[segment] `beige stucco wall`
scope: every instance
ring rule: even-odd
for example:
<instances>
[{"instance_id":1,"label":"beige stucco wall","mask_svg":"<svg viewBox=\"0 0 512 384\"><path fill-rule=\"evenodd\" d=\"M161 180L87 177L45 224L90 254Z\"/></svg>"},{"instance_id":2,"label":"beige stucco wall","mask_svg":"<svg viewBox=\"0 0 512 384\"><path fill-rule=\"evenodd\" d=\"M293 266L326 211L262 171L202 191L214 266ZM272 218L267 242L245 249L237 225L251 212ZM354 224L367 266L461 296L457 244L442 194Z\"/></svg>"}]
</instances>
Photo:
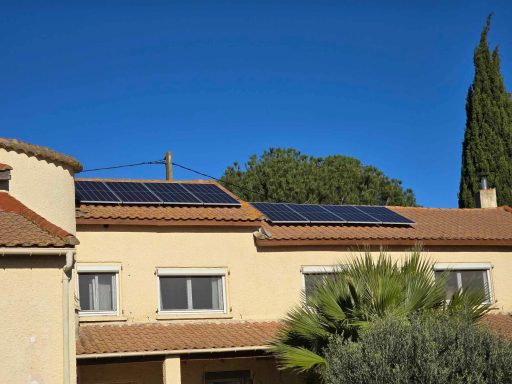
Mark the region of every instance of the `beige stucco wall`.
<instances>
[{"instance_id":1,"label":"beige stucco wall","mask_svg":"<svg viewBox=\"0 0 512 384\"><path fill-rule=\"evenodd\" d=\"M2 333L0 344L0 383L17 383L44 384L63 383L63 318L62 307L63 297L61 269L65 261L63 256L18 256L0 256L0 329ZM72 328L70 344L71 350L71 377L73 382L76 375L75 363L75 347L74 328Z\"/></svg>"},{"instance_id":2,"label":"beige stucco wall","mask_svg":"<svg viewBox=\"0 0 512 384\"><path fill-rule=\"evenodd\" d=\"M233 319L242 320L280 319L294 304L299 302L303 282L300 267L307 265L326 265L346 261L353 253L343 247L305 249L301 248L258 250L254 245L251 230L182 229L147 227L104 227L89 228L79 228L78 236L81 242L78 248L77 259L79 263L120 263L122 267L120 275L120 292L123 315L127 320L136 322L157 321L157 278L154 271L158 267L228 267L227 283L229 314ZM510 274L512 270L512 250L465 248L432 248L426 253L431 259L441 262L491 262L494 267L491 274L497 306L503 311L512 311L512 295L510 291ZM403 249L390 252L396 257L403 257Z\"/></svg>"},{"instance_id":3,"label":"beige stucco wall","mask_svg":"<svg viewBox=\"0 0 512 384\"><path fill-rule=\"evenodd\" d=\"M204 384L204 374L207 372L249 370L254 384L297 384L302 383L298 377L289 373L277 370L274 358L259 358L218 359L202 360L181 360L181 384ZM163 368L161 360L154 362L138 362L111 364L83 365L78 367L80 384L116 384L120 383L141 384L163 384L162 374Z\"/></svg>"},{"instance_id":4,"label":"beige stucco wall","mask_svg":"<svg viewBox=\"0 0 512 384\"><path fill-rule=\"evenodd\" d=\"M71 233L75 233L76 222L75 217L75 199L73 177L68 169L45 160L40 160L35 157L0 148L0 163L6 163L12 167L10 185L10 193L24 204L51 222Z\"/></svg>"}]
</instances>

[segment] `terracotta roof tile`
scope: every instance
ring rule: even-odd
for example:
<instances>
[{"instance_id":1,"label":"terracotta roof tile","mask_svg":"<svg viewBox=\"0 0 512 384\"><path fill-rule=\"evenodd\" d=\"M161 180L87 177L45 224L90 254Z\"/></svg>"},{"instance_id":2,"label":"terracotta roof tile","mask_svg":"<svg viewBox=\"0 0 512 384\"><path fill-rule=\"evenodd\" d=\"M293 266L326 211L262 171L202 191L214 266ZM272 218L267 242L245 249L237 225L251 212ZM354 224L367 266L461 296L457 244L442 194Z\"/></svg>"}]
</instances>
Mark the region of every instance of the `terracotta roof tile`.
<instances>
[{"instance_id":1,"label":"terracotta roof tile","mask_svg":"<svg viewBox=\"0 0 512 384\"><path fill-rule=\"evenodd\" d=\"M188 206L150 205L79 204L76 212L77 224L105 224L136 225L242 225L259 226L262 214L248 203L242 201L234 194L219 184L209 180L188 180L184 181L172 181L172 183L208 183L217 185L240 202L242 206ZM80 179L79 180L104 181L133 181L156 182L166 182L161 180L133 180L111 179Z\"/></svg>"},{"instance_id":2,"label":"terracotta roof tile","mask_svg":"<svg viewBox=\"0 0 512 384\"><path fill-rule=\"evenodd\" d=\"M0 138L0 148L3 148L9 151L14 151L20 153L24 153L28 155L33 156L69 167L72 170L77 173L82 171L82 165L75 159L67 155L65 155L45 147L27 143L16 139Z\"/></svg>"},{"instance_id":3,"label":"terracotta roof tile","mask_svg":"<svg viewBox=\"0 0 512 384\"><path fill-rule=\"evenodd\" d=\"M388 207L416 222L415 226L325 225L276 225L265 222L262 226L267 236L261 236L256 240L258 245L265 246L323 244L364 244L368 243L409 244L420 242L424 244L477 244L512 245L512 213L509 207L478 209L443 209L408 207Z\"/></svg>"},{"instance_id":4,"label":"terracotta roof tile","mask_svg":"<svg viewBox=\"0 0 512 384\"><path fill-rule=\"evenodd\" d=\"M6 164L0 163L0 171L8 171L12 170L12 167L11 166Z\"/></svg>"},{"instance_id":5,"label":"terracotta roof tile","mask_svg":"<svg viewBox=\"0 0 512 384\"><path fill-rule=\"evenodd\" d=\"M512 341L512 315L508 314L496 314L492 315L488 315L482 318L481 322L485 325L489 327L492 331L501 336L507 339Z\"/></svg>"},{"instance_id":6,"label":"terracotta roof tile","mask_svg":"<svg viewBox=\"0 0 512 384\"><path fill-rule=\"evenodd\" d=\"M106 354L131 352L168 351L176 351L225 348L264 347L275 337L280 327L280 322L237 322L232 321L219 323L185 323L159 324L103 325L80 325L79 336L77 343L77 355Z\"/></svg>"},{"instance_id":7,"label":"terracotta roof tile","mask_svg":"<svg viewBox=\"0 0 512 384\"><path fill-rule=\"evenodd\" d=\"M60 247L73 246L78 244L78 240L72 235L42 217L5 192L0 192L0 246L7 247Z\"/></svg>"}]
</instances>

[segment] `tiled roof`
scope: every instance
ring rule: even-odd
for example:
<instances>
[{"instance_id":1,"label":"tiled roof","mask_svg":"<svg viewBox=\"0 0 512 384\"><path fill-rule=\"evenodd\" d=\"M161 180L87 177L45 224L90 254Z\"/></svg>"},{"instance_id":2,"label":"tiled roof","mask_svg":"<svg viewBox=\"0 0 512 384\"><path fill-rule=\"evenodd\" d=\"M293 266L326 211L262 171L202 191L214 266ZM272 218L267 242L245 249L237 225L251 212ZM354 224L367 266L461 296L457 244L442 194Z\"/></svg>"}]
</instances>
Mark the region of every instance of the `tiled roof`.
<instances>
[{"instance_id":1,"label":"tiled roof","mask_svg":"<svg viewBox=\"0 0 512 384\"><path fill-rule=\"evenodd\" d=\"M422 243L426 245L476 245L480 244L493 245L512 245L512 210L508 207L477 209L443 209L408 207L388 207L391 209L417 222L412 226L326 225L275 225L265 222L262 226L263 234L257 237L256 241L259 246L314 245L340 245L344 244L357 245L372 244L411 245L415 243Z\"/></svg>"},{"instance_id":2,"label":"tiled roof","mask_svg":"<svg viewBox=\"0 0 512 384\"><path fill-rule=\"evenodd\" d=\"M238 197L215 182L207 180L188 180L186 181L172 181L176 183L209 183L216 184L226 192L241 202L241 206L181 206L159 205L121 205L79 204L76 212L77 224L109 224L132 225L217 225L240 226L248 225L254 227L259 225L262 214L246 202L240 201ZM110 181L140 181L138 180L104 179L77 179L77 180ZM139 180L146 182L166 182L161 180Z\"/></svg>"},{"instance_id":3,"label":"tiled roof","mask_svg":"<svg viewBox=\"0 0 512 384\"><path fill-rule=\"evenodd\" d=\"M232 321L219 323L191 323L155 324L109 325L80 325L79 336L77 343L77 355L94 355L124 353L170 351L193 351L209 349L260 347L264 349L267 345L276 335L280 326L280 322L237 322Z\"/></svg>"},{"instance_id":4,"label":"tiled roof","mask_svg":"<svg viewBox=\"0 0 512 384\"><path fill-rule=\"evenodd\" d=\"M0 171L7 171L12 170L12 167L11 166L6 164L0 163Z\"/></svg>"},{"instance_id":5,"label":"tiled roof","mask_svg":"<svg viewBox=\"0 0 512 384\"><path fill-rule=\"evenodd\" d=\"M75 159L67 155L62 154L46 147L31 144L15 139L0 138L0 148L3 148L9 151L14 151L20 153L24 153L30 156L34 156L40 159L46 160L66 166L77 173L82 171L82 165Z\"/></svg>"},{"instance_id":6,"label":"tiled roof","mask_svg":"<svg viewBox=\"0 0 512 384\"><path fill-rule=\"evenodd\" d=\"M512 316L509 314L497 314L493 315L488 315L484 317L481 321L484 325L488 326L492 331L501 336L511 341L512 341Z\"/></svg>"},{"instance_id":7,"label":"tiled roof","mask_svg":"<svg viewBox=\"0 0 512 384\"><path fill-rule=\"evenodd\" d=\"M61 228L53 224L25 206L19 201L5 192L0 192L0 246L5 247L60 247L73 246L78 244L78 240L72 235Z\"/></svg>"}]
</instances>

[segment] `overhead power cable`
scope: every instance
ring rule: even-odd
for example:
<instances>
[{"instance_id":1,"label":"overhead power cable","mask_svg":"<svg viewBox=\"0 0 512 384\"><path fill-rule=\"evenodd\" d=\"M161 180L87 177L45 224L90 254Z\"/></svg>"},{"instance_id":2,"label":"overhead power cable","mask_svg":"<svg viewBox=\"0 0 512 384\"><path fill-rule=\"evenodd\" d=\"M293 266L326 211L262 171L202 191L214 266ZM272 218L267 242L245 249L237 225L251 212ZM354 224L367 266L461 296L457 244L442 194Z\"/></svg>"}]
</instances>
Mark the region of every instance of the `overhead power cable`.
<instances>
[{"instance_id":1,"label":"overhead power cable","mask_svg":"<svg viewBox=\"0 0 512 384\"><path fill-rule=\"evenodd\" d=\"M216 177L194 169L178 163L172 162L172 165L177 167L202 176L206 177L224 184L232 186L252 193L264 198L264 195L260 192L258 192L231 182L227 182ZM116 169L130 167L145 165L165 165L165 159L161 160L150 161L120 165L87 169L80 172L82 173L106 170Z\"/></svg>"}]
</instances>

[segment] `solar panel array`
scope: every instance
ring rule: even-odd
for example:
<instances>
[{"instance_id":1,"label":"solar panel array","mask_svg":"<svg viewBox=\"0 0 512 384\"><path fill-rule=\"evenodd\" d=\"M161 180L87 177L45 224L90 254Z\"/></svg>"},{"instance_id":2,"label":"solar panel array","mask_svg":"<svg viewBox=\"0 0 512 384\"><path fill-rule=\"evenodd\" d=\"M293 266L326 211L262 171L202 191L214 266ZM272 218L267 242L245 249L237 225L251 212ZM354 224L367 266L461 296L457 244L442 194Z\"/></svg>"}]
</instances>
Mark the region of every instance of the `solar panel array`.
<instances>
[{"instance_id":1,"label":"solar panel array","mask_svg":"<svg viewBox=\"0 0 512 384\"><path fill-rule=\"evenodd\" d=\"M338 205L302 204L280 203L265 203L257 202L251 204L257 209L261 211L273 223L282 223L293 224L297 223L326 224L333 223L342 224L405 225L411 225L415 222L385 207L379 206L360 206Z\"/></svg>"},{"instance_id":2,"label":"solar panel array","mask_svg":"<svg viewBox=\"0 0 512 384\"><path fill-rule=\"evenodd\" d=\"M189 205L234 206L240 206L240 202L227 193L215 184L183 183L118 182L108 181L103 182L99 181L93 181L77 180L75 183L77 201L82 203L125 204L146 204L153 205L157 204L174 205Z\"/></svg>"}]
</instances>

